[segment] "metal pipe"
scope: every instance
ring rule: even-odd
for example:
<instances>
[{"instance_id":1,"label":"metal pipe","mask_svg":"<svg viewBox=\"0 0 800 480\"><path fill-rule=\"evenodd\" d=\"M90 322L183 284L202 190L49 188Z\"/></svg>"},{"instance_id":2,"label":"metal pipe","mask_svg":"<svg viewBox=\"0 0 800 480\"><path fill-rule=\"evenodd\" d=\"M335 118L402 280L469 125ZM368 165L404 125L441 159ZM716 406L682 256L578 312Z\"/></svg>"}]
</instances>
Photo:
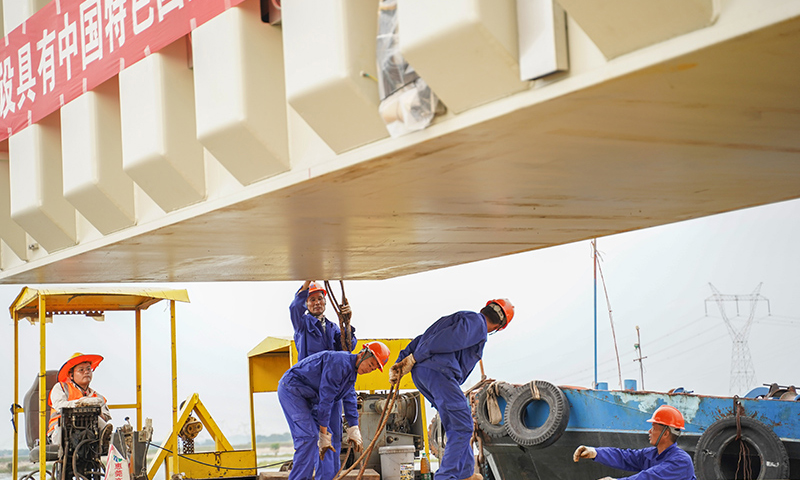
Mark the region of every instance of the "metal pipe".
<instances>
[{"instance_id":1,"label":"metal pipe","mask_svg":"<svg viewBox=\"0 0 800 480\"><path fill-rule=\"evenodd\" d=\"M135 339L136 361L136 430L141 432L142 426L142 369L141 346L141 309L137 308L135 311Z\"/></svg>"},{"instance_id":2,"label":"metal pipe","mask_svg":"<svg viewBox=\"0 0 800 480\"><path fill-rule=\"evenodd\" d=\"M177 400L177 356L176 351L177 347L176 338L176 320L175 301L170 299L171 346L172 380L172 431L170 441L171 448L174 452L171 457L172 463L172 475L178 473L177 435L178 431L177 413L178 409Z\"/></svg>"},{"instance_id":3,"label":"metal pipe","mask_svg":"<svg viewBox=\"0 0 800 480\"><path fill-rule=\"evenodd\" d=\"M39 388L39 478L44 480L46 469L46 431L47 427L46 422L46 395L47 391L46 384L46 335L45 331L46 317L46 301L45 297L40 291L38 297L40 345Z\"/></svg>"},{"instance_id":4,"label":"metal pipe","mask_svg":"<svg viewBox=\"0 0 800 480\"><path fill-rule=\"evenodd\" d=\"M13 439L13 454L12 479L16 479L18 474L18 465L17 467L19 453L18 444L18 420L17 405L19 405L19 338L18 331L19 319L16 311L15 310L13 319L14 323L14 401L12 418L14 426Z\"/></svg>"},{"instance_id":5,"label":"metal pipe","mask_svg":"<svg viewBox=\"0 0 800 480\"><path fill-rule=\"evenodd\" d=\"M597 344L597 252L596 239L592 239L593 257L594 281L594 288L594 379L593 388L597 388L598 382Z\"/></svg>"}]
</instances>

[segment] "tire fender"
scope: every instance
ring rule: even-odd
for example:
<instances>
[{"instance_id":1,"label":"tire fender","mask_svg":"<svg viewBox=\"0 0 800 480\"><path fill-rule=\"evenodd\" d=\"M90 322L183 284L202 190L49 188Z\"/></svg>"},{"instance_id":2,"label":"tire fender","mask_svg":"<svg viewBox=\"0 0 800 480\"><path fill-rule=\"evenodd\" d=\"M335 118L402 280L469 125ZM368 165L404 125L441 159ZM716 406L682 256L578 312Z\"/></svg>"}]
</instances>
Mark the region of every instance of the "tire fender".
<instances>
[{"instance_id":1,"label":"tire fender","mask_svg":"<svg viewBox=\"0 0 800 480\"><path fill-rule=\"evenodd\" d=\"M480 429L485 433L491 437L496 438L502 437L507 435L505 421L501 421L501 423L496 425L491 423L489 419L489 413L487 405L492 386L482 389L477 396L477 403L475 411L475 418ZM503 382L496 382L498 396L504 398L507 406L516 393L516 387L510 384Z\"/></svg>"},{"instance_id":2,"label":"tire fender","mask_svg":"<svg viewBox=\"0 0 800 480\"><path fill-rule=\"evenodd\" d=\"M733 443L734 452L738 452L737 430L736 417L730 416L718 420L709 426L699 439L694 456L695 471L698 480L714 480L725 477L724 471L730 469L735 472L738 465L722 465L723 453ZM758 455L760 462L760 470L757 479L766 479L789 478L789 459L784 446L779 437L769 428L758 420L748 417L740 417L741 435L745 439L751 455ZM738 457L734 456L734 463Z\"/></svg>"},{"instance_id":3,"label":"tire fender","mask_svg":"<svg viewBox=\"0 0 800 480\"><path fill-rule=\"evenodd\" d=\"M536 380L517 388L515 396L507 403L505 414L505 424L508 435L519 445L540 448L546 447L557 441L565 431L569 418L570 407L566 396L560 388L548 382ZM524 420L527 407L534 402L546 402L549 407L549 415L542 425L531 429L525 425ZM534 398L537 392L539 399Z\"/></svg>"}]
</instances>

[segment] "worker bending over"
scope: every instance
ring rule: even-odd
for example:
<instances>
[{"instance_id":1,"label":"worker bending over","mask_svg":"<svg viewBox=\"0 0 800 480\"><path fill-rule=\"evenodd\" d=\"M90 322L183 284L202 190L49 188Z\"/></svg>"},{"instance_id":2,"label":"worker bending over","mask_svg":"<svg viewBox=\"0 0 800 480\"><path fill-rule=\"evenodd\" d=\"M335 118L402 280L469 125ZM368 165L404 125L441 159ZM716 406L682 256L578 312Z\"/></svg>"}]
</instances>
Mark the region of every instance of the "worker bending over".
<instances>
[{"instance_id":1,"label":"worker bending over","mask_svg":"<svg viewBox=\"0 0 800 480\"><path fill-rule=\"evenodd\" d=\"M460 387L466 380L481 357L488 333L499 331L507 327L514 315L514 307L508 299L490 300L480 312L462 311L440 318L421 335L415 338L399 355L397 363L391 367L390 380L394 384L404 375L410 372L418 389L439 413L447 440L439 470L435 474L436 480L482 480L482 476L475 472L474 456L470 442L473 432L473 421L469 404Z\"/></svg>"},{"instance_id":2,"label":"worker bending over","mask_svg":"<svg viewBox=\"0 0 800 480\"><path fill-rule=\"evenodd\" d=\"M76 353L60 367L57 377L58 382L51 390L48 402L51 408L48 430L48 437L52 444L60 445L62 430L59 422L63 407L72 408L84 406L101 406L101 412L98 418L98 427L101 433L100 438L100 455L106 455L113 427L108 421L111 419L110 411L106 403L106 399L89 386L93 376L93 372L103 359L100 355Z\"/></svg>"},{"instance_id":3,"label":"worker bending over","mask_svg":"<svg viewBox=\"0 0 800 480\"><path fill-rule=\"evenodd\" d=\"M688 454L677 446L676 442L685 424L682 414L674 407L667 405L662 405L653 413L652 418L648 420L652 425L648 433L651 447L637 450L606 447L595 448L586 446L579 446L573 454L573 461L578 462L580 458L588 458L610 467L639 473L623 478L633 480L696 480L692 459ZM605 477L600 480L615 480L610 477Z\"/></svg>"},{"instance_id":4,"label":"worker bending over","mask_svg":"<svg viewBox=\"0 0 800 480\"><path fill-rule=\"evenodd\" d=\"M379 368L381 372L390 355L390 350L385 344L375 341L365 344L357 355L346 352L323 351L310 356L291 367L279 381L278 397L291 432L295 450L290 480L328 480L332 480L337 472L339 452L332 447L332 434L328 429L333 404L341 401L344 405L344 413L349 425L347 436L359 452L363 445L358 423L358 414L354 387L357 376L369 373Z\"/></svg>"},{"instance_id":5,"label":"worker bending over","mask_svg":"<svg viewBox=\"0 0 800 480\"><path fill-rule=\"evenodd\" d=\"M338 323L330 321L324 316L327 292L320 284L307 280L299 289L289 307L291 319L294 331L294 338L298 353L298 361L321 351L341 351L341 333ZM336 452L340 452L342 441L342 401L334 403L331 410L328 430L332 435L332 445ZM340 461L338 455L334 457L333 471L339 471ZM351 307L346 303L341 310L343 315L351 315ZM356 339L353 333L355 329L350 327L352 339L351 345L355 346Z\"/></svg>"}]
</instances>

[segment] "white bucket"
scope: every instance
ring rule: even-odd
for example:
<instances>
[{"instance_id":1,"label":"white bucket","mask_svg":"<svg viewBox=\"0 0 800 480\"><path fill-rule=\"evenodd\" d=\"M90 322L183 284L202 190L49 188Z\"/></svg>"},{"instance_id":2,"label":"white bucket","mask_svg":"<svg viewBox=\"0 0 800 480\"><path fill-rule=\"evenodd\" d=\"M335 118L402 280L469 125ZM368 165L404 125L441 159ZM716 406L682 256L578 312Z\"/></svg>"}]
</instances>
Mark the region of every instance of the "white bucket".
<instances>
[{"instance_id":1,"label":"white bucket","mask_svg":"<svg viewBox=\"0 0 800 480\"><path fill-rule=\"evenodd\" d=\"M415 450L414 446L408 445L401 445L397 446L386 446L378 448L381 459L381 480L414 480L414 456Z\"/></svg>"}]
</instances>

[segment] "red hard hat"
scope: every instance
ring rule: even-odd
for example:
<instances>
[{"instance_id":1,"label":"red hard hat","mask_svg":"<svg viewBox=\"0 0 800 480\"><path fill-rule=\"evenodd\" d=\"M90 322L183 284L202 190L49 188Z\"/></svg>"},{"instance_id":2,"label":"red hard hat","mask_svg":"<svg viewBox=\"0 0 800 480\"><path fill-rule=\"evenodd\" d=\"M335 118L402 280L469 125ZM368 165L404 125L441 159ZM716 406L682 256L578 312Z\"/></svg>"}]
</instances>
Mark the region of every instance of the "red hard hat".
<instances>
[{"instance_id":1,"label":"red hard hat","mask_svg":"<svg viewBox=\"0 0 800 480\"><path fill-rule=\"evenodd\" d=\"M647 422L652 423L656 423L680 429L684 429L685 424L684 419L680 411L675 407L668 405L662 405L655 410L651 418Z\"/></svg>"},{"instance_id":2,"label":"red hard hat","mask_svg":"<svg viewBox=\"0 0 800 480\"><path fill-rule=\"evenodd\" d=\"M309 284L308 295L310 296L314 293L320 291L318 292L322 292L325 297L328 294L322 285L315 282L313 282Z\"/></svg>"},{"instance_id":3,"label":"red hard hat","mask_svg":"<svg viewBox=\"0 0 800 480\"><path fill-rule=\"evenodd\" d=\"M498 312L498 309L493 307L495 311L498 315L502 317L500 322L504 324L498 331L505 329L510 323L514 316L514 312L515 310L513 304L507 299L495 299L487 301L486 306L494 304L499 308L501 312ZM502 315L499 314L502 312Z\"/></svg>"},{"instance_id":4,"label":"red hard hat","mask_svg":"<svg viewBox=\"0 0 800 480\"><path fill-rule=\"evenodd\" d=\"M379 364L378 367L382 373L383 371L383 367L388 361L391 353L389 348L383 343L379 341L372 341L364 344L363 349L369 349L378 361Z\"/></svg>"}]
</instances>

